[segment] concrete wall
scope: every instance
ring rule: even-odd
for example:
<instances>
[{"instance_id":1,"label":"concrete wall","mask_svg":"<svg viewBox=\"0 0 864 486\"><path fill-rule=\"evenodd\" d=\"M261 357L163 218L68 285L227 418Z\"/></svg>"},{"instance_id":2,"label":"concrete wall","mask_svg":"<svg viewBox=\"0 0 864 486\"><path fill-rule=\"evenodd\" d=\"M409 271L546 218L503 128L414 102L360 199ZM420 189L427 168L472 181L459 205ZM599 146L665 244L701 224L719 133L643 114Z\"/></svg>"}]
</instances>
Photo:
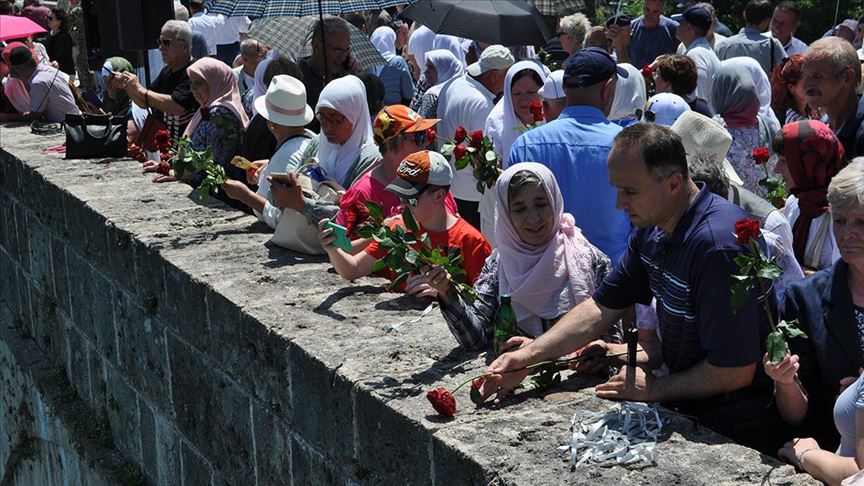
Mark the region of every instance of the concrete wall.
<instances>
[{"instance_id":1,"label":"concrete wall","mask_svg":"<svg viewBox=\"0 0 864 486\"><path fill-rule=\"evenodd\" d=\"M452 386L485 367L485 355L459 351L437 311L414 323L427 303L383 291L381 280L341 281L325 261L265 245L268 231L256 220L212 201L205 207L194 200L187 185L151 183L132 160L68 161L39 149L62 142L62 138L32 136L27 128L2 128L0 142L0 307L7 309L0 340L4 387L36 395L48 428L35 427L37 414L2 415L0 466L9 462L10 450L26 435L42 442L68 428L71 437L52 446L71 456L88 438L37 383L27 356L43 353L42 368L57 370L72 400L86 404L86 423L106 424L99 446L119 455L103 478L134 482L138 470L143 482L157 484L552 484L590 482L597 484L758 483L768 476L776 484L804 484L808 479L773 461L670 414L672 436L660 445L660 466L640 470L587 468L573 472L554 448L569 441L569 417L579 408L605 409L613 404L594 398L591 382L571 378L550 394L521 396L505 409L474 409L464 393L458 396L459 412L454 420L441 420L428 407L423 392L434 386ZM31 454L28 464L45 477L56 475L58 461ZM4 392L0 397L4 410L26 401ZM30 484L17 471L11 484Z\"/></svg>"}]
</instances>

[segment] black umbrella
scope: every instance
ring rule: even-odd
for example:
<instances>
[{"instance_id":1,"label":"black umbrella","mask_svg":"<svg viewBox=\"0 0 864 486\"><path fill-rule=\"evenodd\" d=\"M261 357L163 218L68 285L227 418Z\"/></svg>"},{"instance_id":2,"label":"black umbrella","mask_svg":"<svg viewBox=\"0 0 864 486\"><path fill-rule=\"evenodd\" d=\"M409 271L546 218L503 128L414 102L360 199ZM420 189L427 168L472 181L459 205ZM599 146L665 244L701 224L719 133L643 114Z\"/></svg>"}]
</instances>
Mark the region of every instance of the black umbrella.
<instances>
[{"instance_id":1,"label":"black umbrella","mask_svg":"<svg viewBox=\"0 0 864 486\"><path fill-rule=\"evenodd\" d=\"M506 46L523 45L544 45L550 34L539 11L535 7L520 0L418 0L403 11L401 15L419 22L437 33L447 34L494 44L501 44Z\"/></svg>"}]
</instances>

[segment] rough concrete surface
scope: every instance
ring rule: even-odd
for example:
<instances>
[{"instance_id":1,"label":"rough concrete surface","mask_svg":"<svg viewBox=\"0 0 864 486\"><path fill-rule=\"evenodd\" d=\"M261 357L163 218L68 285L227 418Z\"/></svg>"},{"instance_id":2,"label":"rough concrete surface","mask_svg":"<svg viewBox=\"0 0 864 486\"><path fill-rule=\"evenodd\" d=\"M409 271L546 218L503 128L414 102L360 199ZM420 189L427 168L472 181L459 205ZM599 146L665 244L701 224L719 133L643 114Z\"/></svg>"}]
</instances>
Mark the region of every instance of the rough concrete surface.
<instances>
[{"instance_id":1,"label":"rough concrete surface","mask_svg":"<svg viewBox=\"0 0 864 486\"><path fill-rule=\"evenodd\" d=\"M384 291L382 279L364 278L352 283L342 281L321 257L311 257L265 244L270 235L263 224L214 200L203 206L183 184L153 184L133 160L67 160L39 149L63 142L62 136L36 137L25 127L3 127L0 138L0 302L11 310L12 320L65 373L73 389L97 416L107 416L116 450L152 484L407 484L416 485L665 484L814 484L813 480L772 459L737 445L670 412L669 436L658 445L660 456L656 467L572 468L554 448L569 441L569 418L579 409L606 410L615 404L594 397L593 382L571 377L553 391L516 396L502 408L473 408L464 390L457 395L459 410L454 420L436 416L424 397L427 388L452 387L486 367L486 355L459 350L437 310L413 323L428 303ZM9 451L0 447L0 466L8 459ZM11 401L0 395L4 408Z\"/></svg>"}]
</instances>

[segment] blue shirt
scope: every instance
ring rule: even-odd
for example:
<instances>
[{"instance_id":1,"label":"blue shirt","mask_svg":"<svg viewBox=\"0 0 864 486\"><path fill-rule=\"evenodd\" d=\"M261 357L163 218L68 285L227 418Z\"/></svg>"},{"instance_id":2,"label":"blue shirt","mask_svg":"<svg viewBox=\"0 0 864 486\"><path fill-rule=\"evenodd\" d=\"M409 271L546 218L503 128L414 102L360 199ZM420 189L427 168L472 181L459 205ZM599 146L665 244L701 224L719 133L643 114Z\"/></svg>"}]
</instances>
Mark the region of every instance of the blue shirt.
<instances>
[{"instance_id":1,"label":"blue shirt","mask_svg":"<svg viewBox=\"0 0 864 486\"><path fill-rule=\"evenodd\" d=\"M404 59L400 56L393 56L381 70L377 75L384 86L385 90L383 102L385 107L394 104L402 104L404 100L411 100L414 95L414 86L408 65Z\"/></svg>"},{"instance_id":2,"label":"blue shirt","mask_svg":"<svg viewBox=\"0 0 864 486\"><path fill-rule=\"evenodd\" d=\"M678 222L672 236L657 227L638 229L631 236L628 249L592 297L600 304L613 309L622 309L636 303L649 304L652 297L656 298L663 358L671 374L687 370L703 360L716 367L739 367L761 362L769 324L765 313L752 296L736 314L732 312L730 303L732 276L740 272L732 259L746 250L737 243L734 233L734 222L748 216L743 209L713 194L704 185L696 198ZM760 304L767 296L774 305L773 285L766 281L766 289L759 299Z\"/></svg>"},{"instance_id":3,"label":"blue shirt","mask_svg":"<svg viewBox=\"0 0 864 486\"><path fill-rule=\"evenodd\" d=\"M630 58L630 63L638 69L650 64L659 56L663 54L676 54L679 43L676 37L678 23L667 17L661 15L659 25L654 28L645 28L644 23L644 17L640 16L631 22L631 38L628 50Z\"/></svg>"},{"instance_id":4,"label":"blue shirt","mask_svg":"<svg viewBox=\"0 0 864 486\"><path fill-rule=\"evenodd\" d=\"M547 166L557 179L564 201L564 211L571 214L587 239L615 262L625 250L631 225L625 213L616 209L616 192L609 182L607 160L615 136L621 131L622 127L609 121L599 109L589 106L568 106L555 121L523 133L511 146L508 165L524 162L536 162Z\"/></svg>"}]
</instances>

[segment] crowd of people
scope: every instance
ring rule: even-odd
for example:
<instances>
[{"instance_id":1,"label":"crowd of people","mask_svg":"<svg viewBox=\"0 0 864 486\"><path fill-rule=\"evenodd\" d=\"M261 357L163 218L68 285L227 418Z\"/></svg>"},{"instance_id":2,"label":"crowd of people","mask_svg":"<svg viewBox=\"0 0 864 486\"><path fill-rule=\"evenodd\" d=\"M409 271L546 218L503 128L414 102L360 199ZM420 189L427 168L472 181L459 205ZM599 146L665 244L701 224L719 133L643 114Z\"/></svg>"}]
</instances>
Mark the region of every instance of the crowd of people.
<instances>
[{"instance_id":1,"label":"crowd of people","mask_svg":"<svg viewBox=\"0 0 864 486\"><path fill-rule=\"evenodd\" d=\"M62 121L67 114L98 111L128 117L130 142L155 118L175 140L186 139L193 150L208 150L227 176L216 197L255 216L273 230L273 243L298 251L324 255L346 281L372 275L397 281L396 291L436 301L457 343L470 350L490 348L500 296L509 295L520 329L490 366L480 394L500 401L525 377L524 366L567 355L620 354L622 327L637 326L640 348L635 371L619 358L591 357L576 368L580 374L619 368L595 392L605 398L660 402L743 444L780 457L828 484L838 484L864 467L864 347L864 158L864 103L860 102L864 23L848 19L808 45L795 36L802 14L794 1L749 0L741 13L745 23L736 35L720 22L711 2L682 1L675 19L663 15L673 7L662 0L643 0L643 15L633 20L622 14L593 22L581 12L563 12L547 46L503 46L441 34L399 17L402 9L327 17L310 31L311 56L292 60L243 33L249 21L208 14L199 0L177 3L175 19L165 23L159 37L160 70L150 83L143 81L130 61L116 56L87 65L76 0L68 12L28 0L22 13L45 25L47 36L5 42L0 65L2 121ZM430 247L461 255L460 272L479 297L472 303L454 291L455 276L443 266L423 265L405 280L382 266L393 243L359 235L366 202L376 202L393 231L426 233ZM732 229L742 217L760 221L759 246L782 269L734 313L729 299L738 256L752 251L738 242ZM487 136L502 170L493 187L483 188L470 165L458 170L444 146L467 139L476 151ZM787 321L796 319L807 337L790 340L786 358L770 362L765 343L771 317L762 304ZM384 64L362 67L352 55L351 29L359 29L380 53ZM142 165L156 183L174 181L180 176L154 151ZM82 99L76 91L89 89L96 78L97 99ZM206 175L185 173L179 179L194 186ZM11 13L11 1L2 0L0 13Z\"/></svg>"}]
</instances>

